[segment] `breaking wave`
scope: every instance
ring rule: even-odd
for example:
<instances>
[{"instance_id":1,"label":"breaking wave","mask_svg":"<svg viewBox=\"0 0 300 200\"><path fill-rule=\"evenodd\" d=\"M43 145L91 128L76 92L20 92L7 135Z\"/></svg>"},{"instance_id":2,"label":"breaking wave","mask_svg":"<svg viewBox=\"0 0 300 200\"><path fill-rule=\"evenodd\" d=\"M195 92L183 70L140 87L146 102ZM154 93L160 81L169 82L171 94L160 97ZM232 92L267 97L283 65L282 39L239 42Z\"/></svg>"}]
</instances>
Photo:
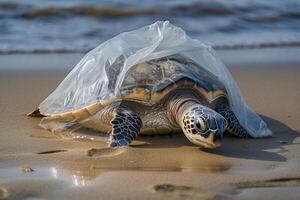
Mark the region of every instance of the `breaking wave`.
<instances>
[{"instance_id":1,"label":"breaking wave","mask_svg":"<svg viewBox=\"0 0 300 200\"><path fill-rule=\"evenodd\" d=\"M275 0L271 2L266 0L246 0L234 1L202 0L198 1L192 0L180 1L146 0L142 1L136 0L125 2L121 0L105 1L94 1L76 0L72 1L64 0L57 1L47 0L40 1L32 0L25 1L19 0L14 0L0 3L0 53L29 52L83 52L95 47L102 42L122 32L132 30L159 20L169 20L174 24L183 28L191 37L199 39L218 49L275 47L288 46L299 46L300 42L299 32L300 28L300 2L296 0L283 1Z\"/></svg>"}]
</instances>

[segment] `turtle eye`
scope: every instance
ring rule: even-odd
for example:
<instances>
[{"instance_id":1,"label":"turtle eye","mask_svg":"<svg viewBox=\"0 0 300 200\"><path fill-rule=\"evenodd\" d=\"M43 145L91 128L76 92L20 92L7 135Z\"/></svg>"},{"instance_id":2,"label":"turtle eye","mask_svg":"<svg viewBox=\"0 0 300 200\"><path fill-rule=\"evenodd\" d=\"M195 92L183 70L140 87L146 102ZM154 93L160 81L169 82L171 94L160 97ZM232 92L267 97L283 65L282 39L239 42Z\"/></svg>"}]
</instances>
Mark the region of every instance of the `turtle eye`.
<instances>
[{"instance_id":1,"label":"turtle eye","mask_svg":"<svg viewBox=\"0 0 300 200\"><path fill-rule=\"evenodd\" d=\"M202 118L198 118L196 121L195 125L196 127L197 128L203 132L206 131L207 127L206 128L206 124Z\"/></svg>"}]
</instances>

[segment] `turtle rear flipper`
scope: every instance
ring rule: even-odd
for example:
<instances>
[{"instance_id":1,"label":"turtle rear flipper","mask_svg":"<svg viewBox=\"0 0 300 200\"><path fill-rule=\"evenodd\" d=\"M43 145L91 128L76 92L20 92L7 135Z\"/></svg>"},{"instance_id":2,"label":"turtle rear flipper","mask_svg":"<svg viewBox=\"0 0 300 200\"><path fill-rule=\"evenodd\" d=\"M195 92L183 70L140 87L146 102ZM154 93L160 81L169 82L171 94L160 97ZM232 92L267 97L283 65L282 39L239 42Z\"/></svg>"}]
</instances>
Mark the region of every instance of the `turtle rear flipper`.
<instances>
[{"instance_id":1,"label":"turtle rear flipper","mask_svg":"<svg viewBox=\"0 0 300 200\"><path fill-rule=\"evenodd\" d=\"M229 107L228 105L221 105L216 108L216 111L222 115L227 121L227 126L226 131L231 134L238 137L243 138L252 138L252 136L248 133L246 129L242 127L234 113Z\"/></svg>"},{"instance_id":2,"label":"turtle rear flipper","mask_svg":"<svg viewBox=\"0 0 300 200\"><path fill-rule=\"evenodd\" d=\"M115 114L112 120L111 121L112 129L109 142L110 147L116 147L127 146L133 141L140 131L142 124L142 122L139 116L134 112L130 110L124 109L126 110L122 109L123 110L118 109Z\"/></svg>"},{"instance_id":3,"label":"turtle rear flipper","mask_svg":"<svg viewBox=\"0 0 300 200\"><path fill-rule=\"evenodd\" d=\"M38 109L35 110L27 114L27 116L32 117L45 117L45 115L41 114L40 110Z\"/></svg>"}]
</instances>

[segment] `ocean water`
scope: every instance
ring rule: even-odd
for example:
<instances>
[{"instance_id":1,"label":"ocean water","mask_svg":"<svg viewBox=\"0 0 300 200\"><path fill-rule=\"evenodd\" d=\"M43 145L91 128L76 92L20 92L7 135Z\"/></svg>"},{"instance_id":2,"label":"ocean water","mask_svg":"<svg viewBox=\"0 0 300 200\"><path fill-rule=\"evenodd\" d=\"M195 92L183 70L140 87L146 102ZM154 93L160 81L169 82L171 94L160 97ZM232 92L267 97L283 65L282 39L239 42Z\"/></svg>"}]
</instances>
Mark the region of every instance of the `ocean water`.
<instances>
[{"instance_id":1,"label":"ocean water","mask_svg":"<svg viewBox=\"0 0 300 200\"><path fill-rule=\"evenodd\" d=\"M234 48L255 48L277 46L300 46L300 0L197 0L187 0L183 1L175 0L105 0L101 1L89 0L0 0L0 53L27 52L84 52L98 45L102 42L122 32L132 30L142 26L150 24L158 20L168 20L172 23L181 27L192 37L199 39L219 49Z\"/></svg>"}]
</instances>

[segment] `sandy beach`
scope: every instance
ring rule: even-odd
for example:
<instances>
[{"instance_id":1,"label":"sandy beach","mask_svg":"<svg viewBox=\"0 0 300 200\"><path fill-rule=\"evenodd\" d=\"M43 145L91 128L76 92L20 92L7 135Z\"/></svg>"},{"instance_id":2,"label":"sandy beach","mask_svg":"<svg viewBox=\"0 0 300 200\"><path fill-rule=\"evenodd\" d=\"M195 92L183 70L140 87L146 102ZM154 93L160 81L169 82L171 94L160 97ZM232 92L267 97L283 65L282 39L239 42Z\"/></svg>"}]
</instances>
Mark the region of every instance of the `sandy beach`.
<instances>
[{"instance_id":1,"label":"sandy beach","mask_svg":"<svg viewBox=\"0 0 300 200\"><path fill-rule=\"evenodd\" d=\"M72 133L54 134L40 128L38 124L40 119L27 117L26 113L30 112L46 97L52 92L84 54L22 54L0 55L0 165L0 199L125 199L265 199L300 199L300 86L300 67L299 48L288 49L230 50L219 52L235 78L247 103L261 115L273 132L273 137L260 139L240 139L226 136L221 147L214 149L203 149L190 143L183 135L147 137L140 137L130 147L117 149L107 148L104 135L82 129ZM79 136L90 135L86 138L70 139L75 135ZM93 142L90 137L96 138Z\"/></svg>"}]
</instances>

